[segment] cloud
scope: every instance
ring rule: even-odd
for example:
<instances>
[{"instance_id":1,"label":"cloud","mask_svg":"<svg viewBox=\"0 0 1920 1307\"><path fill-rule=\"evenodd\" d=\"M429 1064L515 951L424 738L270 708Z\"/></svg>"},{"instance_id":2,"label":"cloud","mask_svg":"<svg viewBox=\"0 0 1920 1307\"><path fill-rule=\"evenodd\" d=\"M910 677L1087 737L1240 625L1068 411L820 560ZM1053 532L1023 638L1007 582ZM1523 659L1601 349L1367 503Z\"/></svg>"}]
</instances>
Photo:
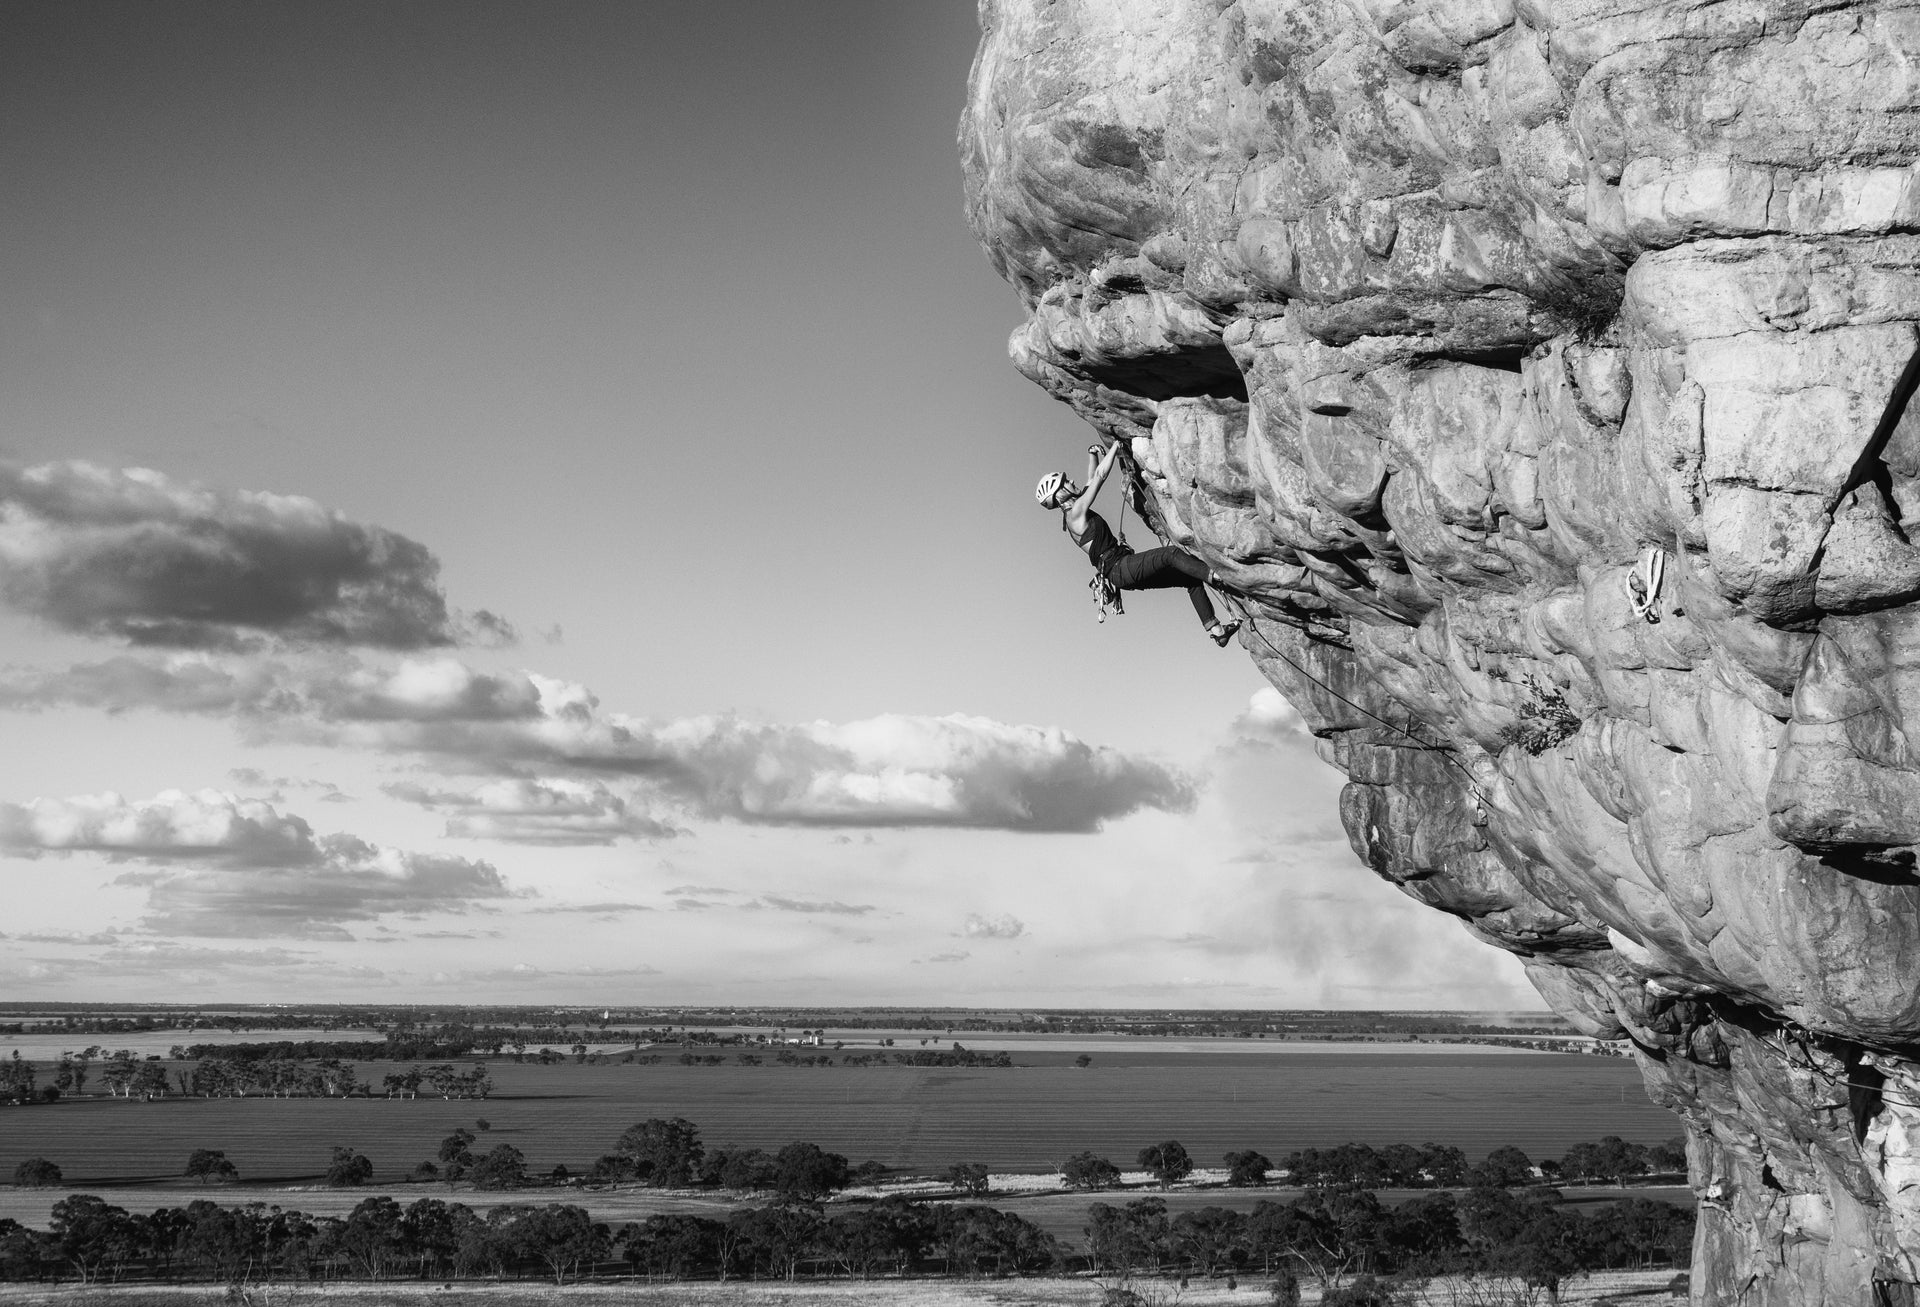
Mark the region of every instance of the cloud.
<instances>
[{"instance_id":1,"label":"cloud","mask_svg":"<svg viewBox=\"0 0 1920 1307\"><path fill-rule=\"evenodd\" d=\"M692 897L676 891L667 891L672 897L672 908L677 911L709 911L721 909L740 911L774 911L808 915L837 915L858 916L877 911L872 904L850 904L829 900L808 900L772 895L744 898L729 890L707 890L707 894L732 898L733 902L717 902L707 898Z\"/></svg>"},{"instance_id":2,"label":"cloud","mask_svg":"<svg viewBox=\"0 0 1920 1307\"><path fill-rule=\"evenodd\" d=\"M597 781L507 779L489 783L468 791L441 790L413 783L400 783L383 787L387 795L431 809L450 811L444 833L450 837L500 840L505 842L551 846L605 845L631 838L665 839L684 832L643 812L632 809L628 800Z\"/></svg>"},{"instance_id":3,"label":"cloud","mask_svg":"<svg viewBox=\"0 0 1920 1307\"><path fill-rule=\"evenodd\" d=\"M1273 743L1285 741L1310 741L1311 735L1301 714L1275 688L1268 686L1254 692L1247 707L1233 722L1230 728L1230 735L1238 741L1258 743Z\"/></svg>"},{"instance_id":4,"label":"cloud","mask_svg":"<svg viewBox=\"0 0 1920 1307\"><path fill-rule=\"evenodd\" d=\"M970 953L965 951L955 951L936 954L924 959L914 959L915 964L922 962L933 964L952 964L962 962L970 957Z\"/></svg>"},{"instance_id":5,"label":"cloud","mask_svg":"<svg viewBox=\"0 0 1920 1307\"><path fill-rule=\"evenodd\" d=\"M279 812L268 803L213 790L164 792L149 800L131 802L114 793L0 806L0 850L19 855L98 853L114 860L137 860L159 869L126 873L118 881L146 888L148 913L142 924L158 932L204 937L283 936L313 938L349 938L343 923L371 920L393 912L463 911L480 901L510 897L510 890L492 864L458 857L418 854L373 845L351 834L317 836L303 818Z\"/></svg>"},{"instance_id":6,"label":"cloud","mask_svg":"<svg viewBox=\"0 0 1920 1307\"><path fill-rule=\"evenodd\" d=\"M837 827L959 827L1045 832L1089 832L1138 810L1190 811L1198 792L1192 778L1165 763L1086 743L1062 730L956 714L939 717L887 715L849 723L768 724L726 715L654 721L606 711L585 687L528 672L495 675L447 657L408 659L389 669L345 660L311 664L178 657L162 662L126 658L45 673L14 669L0 676L0 706L27 707L84 704L116 710L145 706L174 711L237 715L250 738L413 754L452 770L516 774L531 770L633 778L697 816L765 825Z\"/></svg>"},{"instance_id":7,"label":"cloud","mask_svg":"<svg viewBox=\"0 0 1920 1307\"><path fill-rule=\"evenodd\" d=\"M113 793L62 799L37 798L26 804L0 803L0 850L29 857L47 853L97 852L115 859L224 861L256 868L313 866L326 857L310 826L302 818L277 812L270 804L211 789L192 794L166 790L151 800L130 802Z\"/></svg>"},{"instance_id":8,"label":"cloud","mask_svg":"<svg viewBox=\"0 0 1920 1307\"><path fill-rule=\"evenodd\" d=\"M491 983L559 979L623 980L661 975L660 969L647 964L611 967L547 968L522 962L509 967L455 972L434 972L430 978L435 983Z\"/></svg>"},{"instance_id":9,"label":"cloud","mask_svg":"<svg viewBox=\"0 0 1920 1307\"><path fill-rule=\"evenodd\" d=\"M876 910L872 905L858 904L852 905L836 901L817 901L799 900L770 895L763 895L746 906L764 908L769 910L812 915L864 915Z\"/></svg>"},{"instance_id":10,"label":"cloud","mask_svg":"<svg viewBox=\"0 0 1920 1307\"><path fill-rule=\"evenodd\" d=\"M210 649L256 647L268 639L294 643L412 649L477 640L484 643L511 639L511 627L486 611L463 617L450 613L438 582L439 561L424 545L384 528L355 522L304 497L217 489L177 482L148 469L110 469L78 461L23 467L0 464L0 599L63 630L146 645Z\"/></svg>"},{"instance_id":11,"label":"cloud","mask_svg":"<svg viewBox=\"0 0 1920 1307\"><path fill-rule=\"evenodd\" d=\"M331 781L268 775L259 768L242 767L230 769L227 777L237 785L268 791L267 799L278 802L284 798L284 791L288 789L313 791L319 802L346 803L354 800Z\"/></svg>"},{"instance_id":12,"label":"cloud","mask_svg":"<svg viewBox=\"0 0 1920 1307\"><path fill-rule=\"evenodd\" d=\"M630 913L656 911L652 905L630 902L610 901L579 904L559 904L542 906L528 910L534 914L579 914L611 917Z\"/></svg>"},{"instance_id":13,"label":"cloud","mask_svg":"<svg viewBox=\"0 0 1920 1307\"><path fill-rule=\"evenodd\" d=\"M78 946L95 946L116 944L123 932L119 930L107 930L83 934L76 932L31 932L12 934L0 933L0 938L22 943L51 944Z\"/></svg>"},{"instance_id":14,"label":"cloud","mask_svg":"<svg viewBox=\"0 0 1920 1307\"><path fill-rule=\"evenodd\" d=\"M990 917L969 913L962 928L962 934L969 938L1015 939L1025 935L1025 924L1008 913Z\"/></svg>"}]
</instances>

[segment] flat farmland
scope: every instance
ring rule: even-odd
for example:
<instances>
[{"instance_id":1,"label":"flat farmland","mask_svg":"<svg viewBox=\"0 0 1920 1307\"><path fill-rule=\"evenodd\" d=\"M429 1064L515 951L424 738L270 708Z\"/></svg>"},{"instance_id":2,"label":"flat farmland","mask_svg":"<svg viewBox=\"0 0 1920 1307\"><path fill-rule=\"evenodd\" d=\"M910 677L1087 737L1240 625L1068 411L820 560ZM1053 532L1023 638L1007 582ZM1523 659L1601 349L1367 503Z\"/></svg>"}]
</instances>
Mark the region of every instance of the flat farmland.
<instances>
[{"instance_id":1,"label":"flat farmland","mask_svg":"<svg viewBox=\"0 0 1920 1307\"><path fill-rule=\"evenodd\" d=\"M1647 1102L1634 1064L1624 1059L1477 1049L1394 1052L1389 1044L1351 1053L1273 1045L1269 1054L1155 1053L1149 1044L1077 1069L1065 1054L1031 1054L1013 1069L845 1067L524 1064L491 1061L496 1093L485 1101L354 1099L169 1099L151 1103L91 1097L44 1107L0 1109L0 1176L26 1156L43 1155L63 1167L66 1188L158 1182L178 1177L191 1149L222 1148L249 1183L301 1183L319 1177L334 1145L349 1145L372 1159L379 1183L398 1181L454 1128L484 1116L493 1126L477 1146L512 1143L537 1171L588 1166L629 1125L652 1116L683 1116L698 1124L709 1147L731 1144L772 1149L803 1138L853 1159L921 1171L977 1161L998 1172L1043 1171L1084 1148L1126 1163L1145 1144L1174 1137L1206 1166L1231 1149L1254 1147L1274 1158L1304 1146L1432 1141L1457 1145L1474 1158L1507 1143L1540 1158L1609 1133L1649 1143L1678 1134L1674 1118ZM363 1061L360 1074L377 1081L392 1065Z\"/></svg>"}]
</instances>

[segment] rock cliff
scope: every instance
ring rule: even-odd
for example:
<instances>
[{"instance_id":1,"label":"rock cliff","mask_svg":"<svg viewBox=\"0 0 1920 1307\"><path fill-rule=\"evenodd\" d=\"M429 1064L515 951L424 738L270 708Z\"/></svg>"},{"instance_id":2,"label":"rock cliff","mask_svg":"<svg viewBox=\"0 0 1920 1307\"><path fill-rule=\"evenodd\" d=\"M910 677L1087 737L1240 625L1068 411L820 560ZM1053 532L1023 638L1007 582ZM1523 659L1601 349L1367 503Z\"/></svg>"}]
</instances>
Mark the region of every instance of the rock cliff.
<instances>
[{"instance_id":1,"label":"rock cliff","mask_svg":"<svg viewBox=\"0 0 1920 1307\"><path fill-rule=\"evenodd\" d=\"M1652 1095L1685 1118L1701 1213L1694 1300L1710 1304L1910 1303L1920 1272L1920 745L1920 428L1920 3L1888 0L988 0L961 133L972 228L1030 313L1009 346L1016 366L1130 451L1133 504L1165 538L1198 552L1252 617L1241 642L1349 777L1341 812L1359 858L1378 875L1522 959L1551 1005L1592 1034L1631 1040Z\"/></svg>"}]
</instances>

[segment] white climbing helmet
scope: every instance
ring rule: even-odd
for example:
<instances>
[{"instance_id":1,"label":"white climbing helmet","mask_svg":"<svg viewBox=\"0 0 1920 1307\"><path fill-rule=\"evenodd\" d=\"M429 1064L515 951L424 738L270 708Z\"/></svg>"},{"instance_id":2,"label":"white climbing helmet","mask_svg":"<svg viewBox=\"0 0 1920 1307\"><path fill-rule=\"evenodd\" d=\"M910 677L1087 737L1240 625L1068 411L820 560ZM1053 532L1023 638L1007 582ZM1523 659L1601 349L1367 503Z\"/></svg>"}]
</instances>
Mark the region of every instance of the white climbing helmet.
<instances>
[{"instance_id":1,"label":"white climbing helmet","mask_svg":"<svg viewBox=\"0 0 1920 1307\"><path fill-rule=\"evenodd\" d=\"M1036 501L1043 507L1051 508L1055 507L1054 498L1068 482L1065 474L1057 472L1047 474L1040 479L1035 490Z\"/></svg>"}]
</instances>

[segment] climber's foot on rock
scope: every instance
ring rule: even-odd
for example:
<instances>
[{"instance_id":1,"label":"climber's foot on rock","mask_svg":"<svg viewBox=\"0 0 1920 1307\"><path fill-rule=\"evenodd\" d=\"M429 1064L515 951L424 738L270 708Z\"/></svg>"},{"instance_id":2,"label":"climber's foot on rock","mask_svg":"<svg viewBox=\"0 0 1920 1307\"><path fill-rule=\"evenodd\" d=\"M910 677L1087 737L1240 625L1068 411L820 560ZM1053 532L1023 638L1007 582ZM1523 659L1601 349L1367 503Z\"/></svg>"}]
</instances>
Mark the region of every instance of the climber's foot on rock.
<instances>
[{"instance_id":1,"label":"climber's foot on rock","mask_svg":"<svg viewBox=\"0 0 1920 1307\"><path fill-rule=\"evenodd\" d=\"M1223 623L1217 622L1207 629L1207 633L1217 646L1225 647L1241 626L1241 622L1238 619Z\"/></svg>"}]
</instances>

